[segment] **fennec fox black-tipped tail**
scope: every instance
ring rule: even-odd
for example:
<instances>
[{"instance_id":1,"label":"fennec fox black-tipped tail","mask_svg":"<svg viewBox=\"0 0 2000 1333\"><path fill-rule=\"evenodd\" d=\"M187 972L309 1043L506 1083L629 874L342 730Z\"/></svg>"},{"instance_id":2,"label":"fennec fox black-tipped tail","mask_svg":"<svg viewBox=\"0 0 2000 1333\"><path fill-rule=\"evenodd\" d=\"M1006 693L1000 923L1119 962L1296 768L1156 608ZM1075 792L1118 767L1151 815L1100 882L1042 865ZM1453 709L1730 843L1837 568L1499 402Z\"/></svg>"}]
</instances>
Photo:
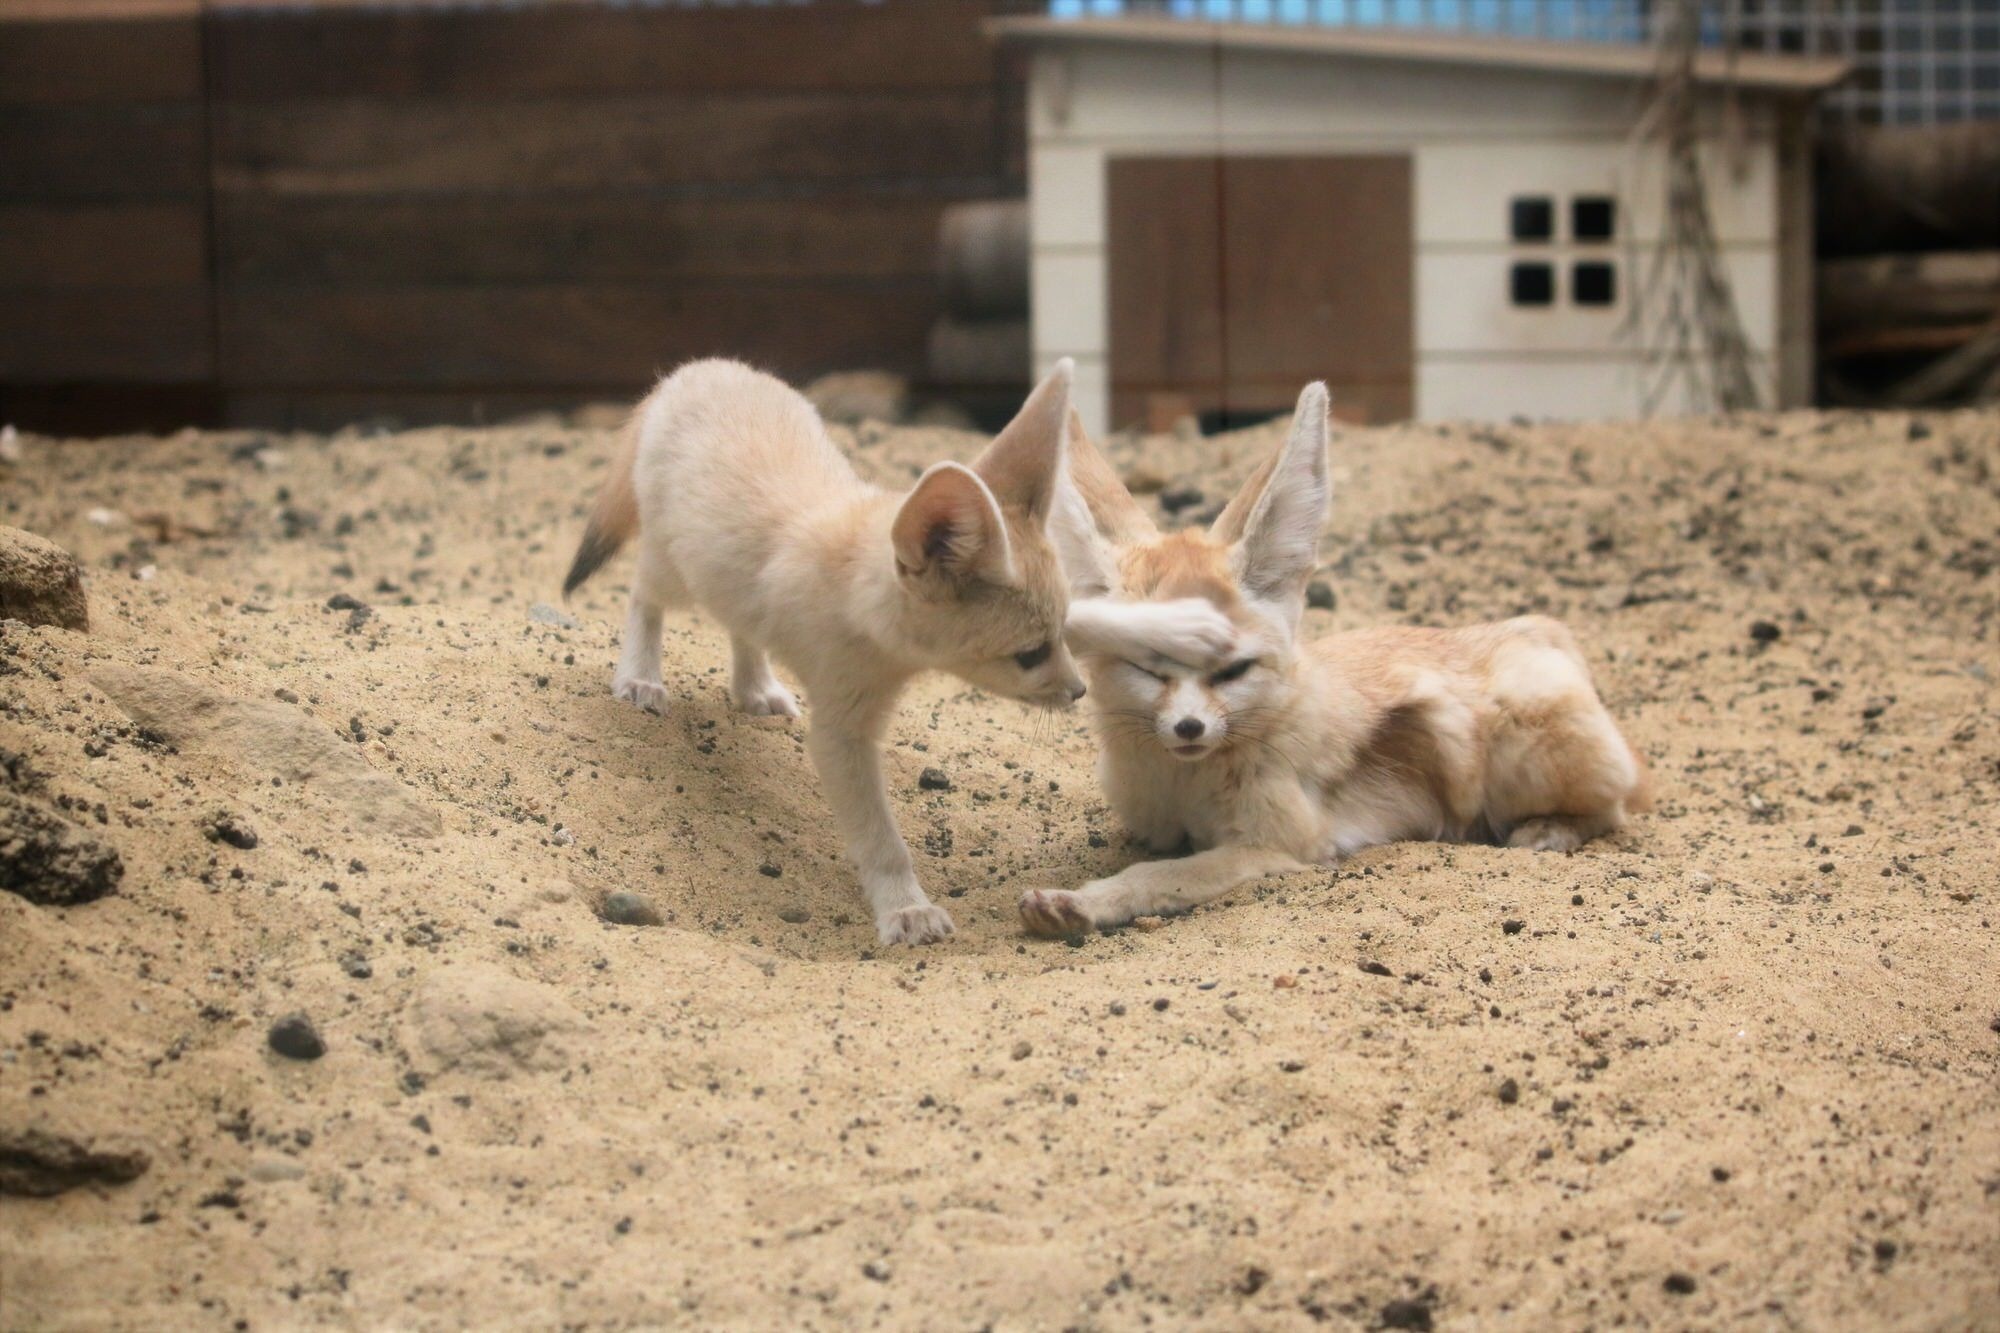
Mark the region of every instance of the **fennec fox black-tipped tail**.
<instances>
[{"instance_id":1,"label":"fennec fox black-tipped tail","mask_svg":"<svg viewBox=\"0 0 2000 1333\"><path fill-rule=\"evenodd\" d=\"M621 432L619 446L609 474L591 512L586 529L563 584L565 598L622 548L638 528L638 512L633 473L639 431L639 414L636 410Z\"/></svg>"}]
</instances>

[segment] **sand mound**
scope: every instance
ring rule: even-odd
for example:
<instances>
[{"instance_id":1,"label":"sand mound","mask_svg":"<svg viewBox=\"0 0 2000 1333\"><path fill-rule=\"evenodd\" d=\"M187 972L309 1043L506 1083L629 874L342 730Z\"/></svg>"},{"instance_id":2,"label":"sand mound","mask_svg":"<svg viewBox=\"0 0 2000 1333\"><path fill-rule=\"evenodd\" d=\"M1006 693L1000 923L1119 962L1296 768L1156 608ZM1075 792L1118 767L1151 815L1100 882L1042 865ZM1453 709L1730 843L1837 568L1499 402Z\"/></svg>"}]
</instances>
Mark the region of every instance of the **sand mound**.
<instances>
[{"instance_id":1,"label":"sand mound","mask_svg":"<svg viewBox=\"0 0 2000 1333\"><path fill-rule=\"evenodd\" d=\"M124 868L100 897L67 905L0 893L0 1146L25 1144L53 1198L0 1197L0 1328L1065 1326L2000 1327L2000 940L1997 936L2000 417L1793 416L1650 427L1394 428L1339 438L1334 528L1308 629L1553 612L1576 626L1610 704L1657 774L1660 808L1572 857L1410 844L1266 884L1163 927L1044 946L1018 934L1017 894L1108 872L1134 856L1096 793L1083 731L935 679L911 692L885 757L901 824L961 934L925 953L878 949L792 723L728 711L725 639L699 615L669 618L665 719L609 698L624 563L561 612L548 605L609 452L609 435L544 421L500 430L25 443L0 519L53 539L83 562L91 631L0 623L0 819L98 845ZM1112 453L1179 522L1213 511L1276 436L1270 428L1215 440L1120 441ZM864 469L891 480L978 446L973 436L865 425L851 439ZM636 921L613 926L597 912L616 893Z\"/></svg>"}]
</instances>

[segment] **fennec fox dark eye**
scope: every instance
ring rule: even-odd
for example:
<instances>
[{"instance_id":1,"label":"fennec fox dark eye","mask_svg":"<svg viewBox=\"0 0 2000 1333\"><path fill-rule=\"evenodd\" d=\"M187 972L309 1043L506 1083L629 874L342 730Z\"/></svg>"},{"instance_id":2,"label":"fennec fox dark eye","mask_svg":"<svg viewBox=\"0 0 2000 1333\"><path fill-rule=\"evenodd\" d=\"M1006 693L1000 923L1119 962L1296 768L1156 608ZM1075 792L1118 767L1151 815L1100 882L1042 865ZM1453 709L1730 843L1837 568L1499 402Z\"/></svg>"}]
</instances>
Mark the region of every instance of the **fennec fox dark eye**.
<instances>
[{"instance_id":1,"label":"fennec fox dark eye","mask_svg":"<svg viewBox=\"0 0 2000 1333\"><path fill-rule=\"evenodd\" d=\"M1230 665L1215 673L1210 678L1211 684L1223 684L1239 679L1256 665L1256 659L1243 659Z\"/></svg>"},{"instance_id":2,"label":"fennec fox dark eye","mask_svg":"<svg viewBox=\"0 0 2000 1333\"><path fill-rule=\"evenodd\" d=\"M1046 641L1030 649L1014 654L1014 661L1021 670L1026 671L1033 670L1048 661L1052 654L1053 646L1052 641Z\"/></svg>"}]
</instances>

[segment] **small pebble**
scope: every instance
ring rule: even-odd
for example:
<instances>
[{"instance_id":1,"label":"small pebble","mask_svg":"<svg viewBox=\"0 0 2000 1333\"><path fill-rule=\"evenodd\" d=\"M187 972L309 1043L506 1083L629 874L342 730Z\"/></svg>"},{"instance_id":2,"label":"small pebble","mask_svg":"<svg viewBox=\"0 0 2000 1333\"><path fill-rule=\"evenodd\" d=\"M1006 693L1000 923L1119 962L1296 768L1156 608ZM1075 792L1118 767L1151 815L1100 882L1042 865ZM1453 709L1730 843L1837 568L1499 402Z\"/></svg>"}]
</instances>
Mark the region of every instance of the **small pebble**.
<instances>
[{"instance_id":1,"label":"small pebble","mask_svg":"<svg viewBox=\"0 0 2000 1333\"><path fill-rule=\"evenodd\" d=\"M1015 1043L1011 1052L1011 1058L1016 1061L1024 1060L1033 1053L1033 1045L1028 1040L1020 1040Z\"/></svg>"},{"instance_id":2,"label":"small pebble","mask_svg":"<svg viewBox=\"0 0 2000 1333\"><path fill-rule=\"evenodd\" d=\"M780 910L778 914L781 921L788 924L805 924L811 920L811 913L806 908L793 907Z\"/></svg>"},{"instance_id":3,"label":"small pebble","mask_svg":"<svg viewBox=\"0 0 2000 1333\"><path fill-rule=\"evenodd\" d=\"M891 1270L887 1264L879 1260L870 1260L862 1265L862 1274L871 1281L887 1283L891 1276Z\"/></svg>"},{"instance_id":4,"label":"small pebble","mask_svg":"<svg viewBox=\"0 0 2000 1333\"><path fill-rule=\"evenodd\" d=\"M1671 1294L1684 1295L1693 1293L1697 1287L1696 1279L1692 1275L1682 1272L1668 1274L1663 1283L1664 1289Z\"/></svg>"},{"instance_id":5,"label":"small pebble","mask_svg":"<svg viewBox=\"0 0 2000 1333\"><path fill-rule=\"evenodd\" d=\"M930 791L951 791L954 785L951 778L940 768L926 766L919 775L918 785L920 789Z\"/></svg>"},{"instance_id":6,"label":"small pebble","mask_svg":"<svg viewBox=\"0 0 2000 1333\"><path fill-rule=\"evenodd\" d=\"M325 1052L325 1043L308 1016L301 1011L279 1019L269 1029L267 1039L270 1049L290 1059L307 1061L319 1059Z\"/></svg>"},{"instance_id":7,"label":"small pebble","mask_svg":"<svg viewBox=\"0 0 2000 1333\"><path fill-rule=\"evenodd\" d=\"M259 839L255 831L237 817L225 812L214 815L205 831L205 836L211 841L220 841L240 850L250 850L258 847Z\"/></svg>"},{"instance_id":8,"label":"small pebble","mask_svg":"<svg viewBox=\"0 0 2000 1333\"><path fill-rule=\"evenodd\" d=\"M600 909L601 919L614 924L636 926L658 926L664 924L664 918L654 904L642 894L626 891L620 891L607 895Z\"/></svg>"},{"instance_id":9,"label":"small pebble","mask_svg":"<svg viewBox=\"0 0 2000 1333\"><path fill-rule=\"evenodd\" d=\"M1502 924L1503 932L1508 935L1514 935L1520 933L1525 927L1525 922L1517 919L1505 919Z\"/></svg>"},{"instance_id":10,"label":"small pebble","mask_svg":"<svg viewBox=\"0 0 2000 1333\"><path fill-rule=\"evenodd\" d=\"M1520 1094L1519 1084L1516 1079L1509 1077L1500 1084L1498 1090L1498 1098L1503 1104L1512 1105L1518 1102Z\"/></svg>"},{"instance_id":11,"label":"small pebble","mask_svg":"<svg viewBox=\"0 0 2000 1333\"><path fill-rule=\"evenodd\" d=\"M1782 636L1782 628L1772 621L1760 620L1750 624L1749 635L1753 641L1762 644L1774 642Z\"/></svg>"}]
</instances>

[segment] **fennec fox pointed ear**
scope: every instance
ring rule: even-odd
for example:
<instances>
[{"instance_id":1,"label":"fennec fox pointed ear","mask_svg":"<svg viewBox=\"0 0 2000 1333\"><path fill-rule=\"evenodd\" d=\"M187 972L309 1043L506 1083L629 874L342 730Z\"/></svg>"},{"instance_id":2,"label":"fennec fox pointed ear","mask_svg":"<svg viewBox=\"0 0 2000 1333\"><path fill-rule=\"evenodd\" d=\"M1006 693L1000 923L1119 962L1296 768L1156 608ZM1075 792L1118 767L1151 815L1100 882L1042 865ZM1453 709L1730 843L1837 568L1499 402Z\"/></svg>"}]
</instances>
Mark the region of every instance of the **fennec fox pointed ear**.
<instances>
[{"instance_id":1,"label":"fennec fox pointed ear","mask_svg":"<svg viewBox=\"0 0 2000 1333\"><path fill-rule=\"evenodd\" d=\"M977 576L1005 584L1014 581L1008 537L995 498L978 475L958 463L940 462L927 470L901 505L892 526L891 535L899 572L905 576L940 575L951 578Z\"/></svg>"},{"instance_id":2,"label":"fennec fox pointed ear","mask_svg":"<svg viewBox=\"0 0 2000 1333\"><path fill-rule=\"evenodd\" d=\"M1019 412L972 465L1002 505L1022 509L1036 525L1045 524L1052 507L1063 459L1065 430L1074 368L1071 358L1063 358L1029 395Z\"/></svg>"},{"instance_id":3,"label":"fennec fox pointed ear","mask_svg":"<svg viewBox=\"0 0 2000 1333\"><path fill-rule=\"evenodd\" d=\"M1049 531L1075 597L1104 596L1116 587L1116 548L1156 539L1159 531L1088 437L1080 415L1072 405L1066 423L1066 465L1060 476Z\"/></svg>"},{"instance_id":4,"label":"fennec fox pointed ear","mask_svg":"<svg viewBox=\"0 0 2000 1333\"><path fill-rule=\"evenodd\" d=\"M1211 534L1233 544L1232 557L1242 588L1253 596L1273 600L1301 594L1306 577L1313 569L1329 496L1327 447L1329 396L1323 383L1307 385L1298 401L1289 436L1279 450L1255 473L1216 521Z\"/></svg>"}]
</instances>

